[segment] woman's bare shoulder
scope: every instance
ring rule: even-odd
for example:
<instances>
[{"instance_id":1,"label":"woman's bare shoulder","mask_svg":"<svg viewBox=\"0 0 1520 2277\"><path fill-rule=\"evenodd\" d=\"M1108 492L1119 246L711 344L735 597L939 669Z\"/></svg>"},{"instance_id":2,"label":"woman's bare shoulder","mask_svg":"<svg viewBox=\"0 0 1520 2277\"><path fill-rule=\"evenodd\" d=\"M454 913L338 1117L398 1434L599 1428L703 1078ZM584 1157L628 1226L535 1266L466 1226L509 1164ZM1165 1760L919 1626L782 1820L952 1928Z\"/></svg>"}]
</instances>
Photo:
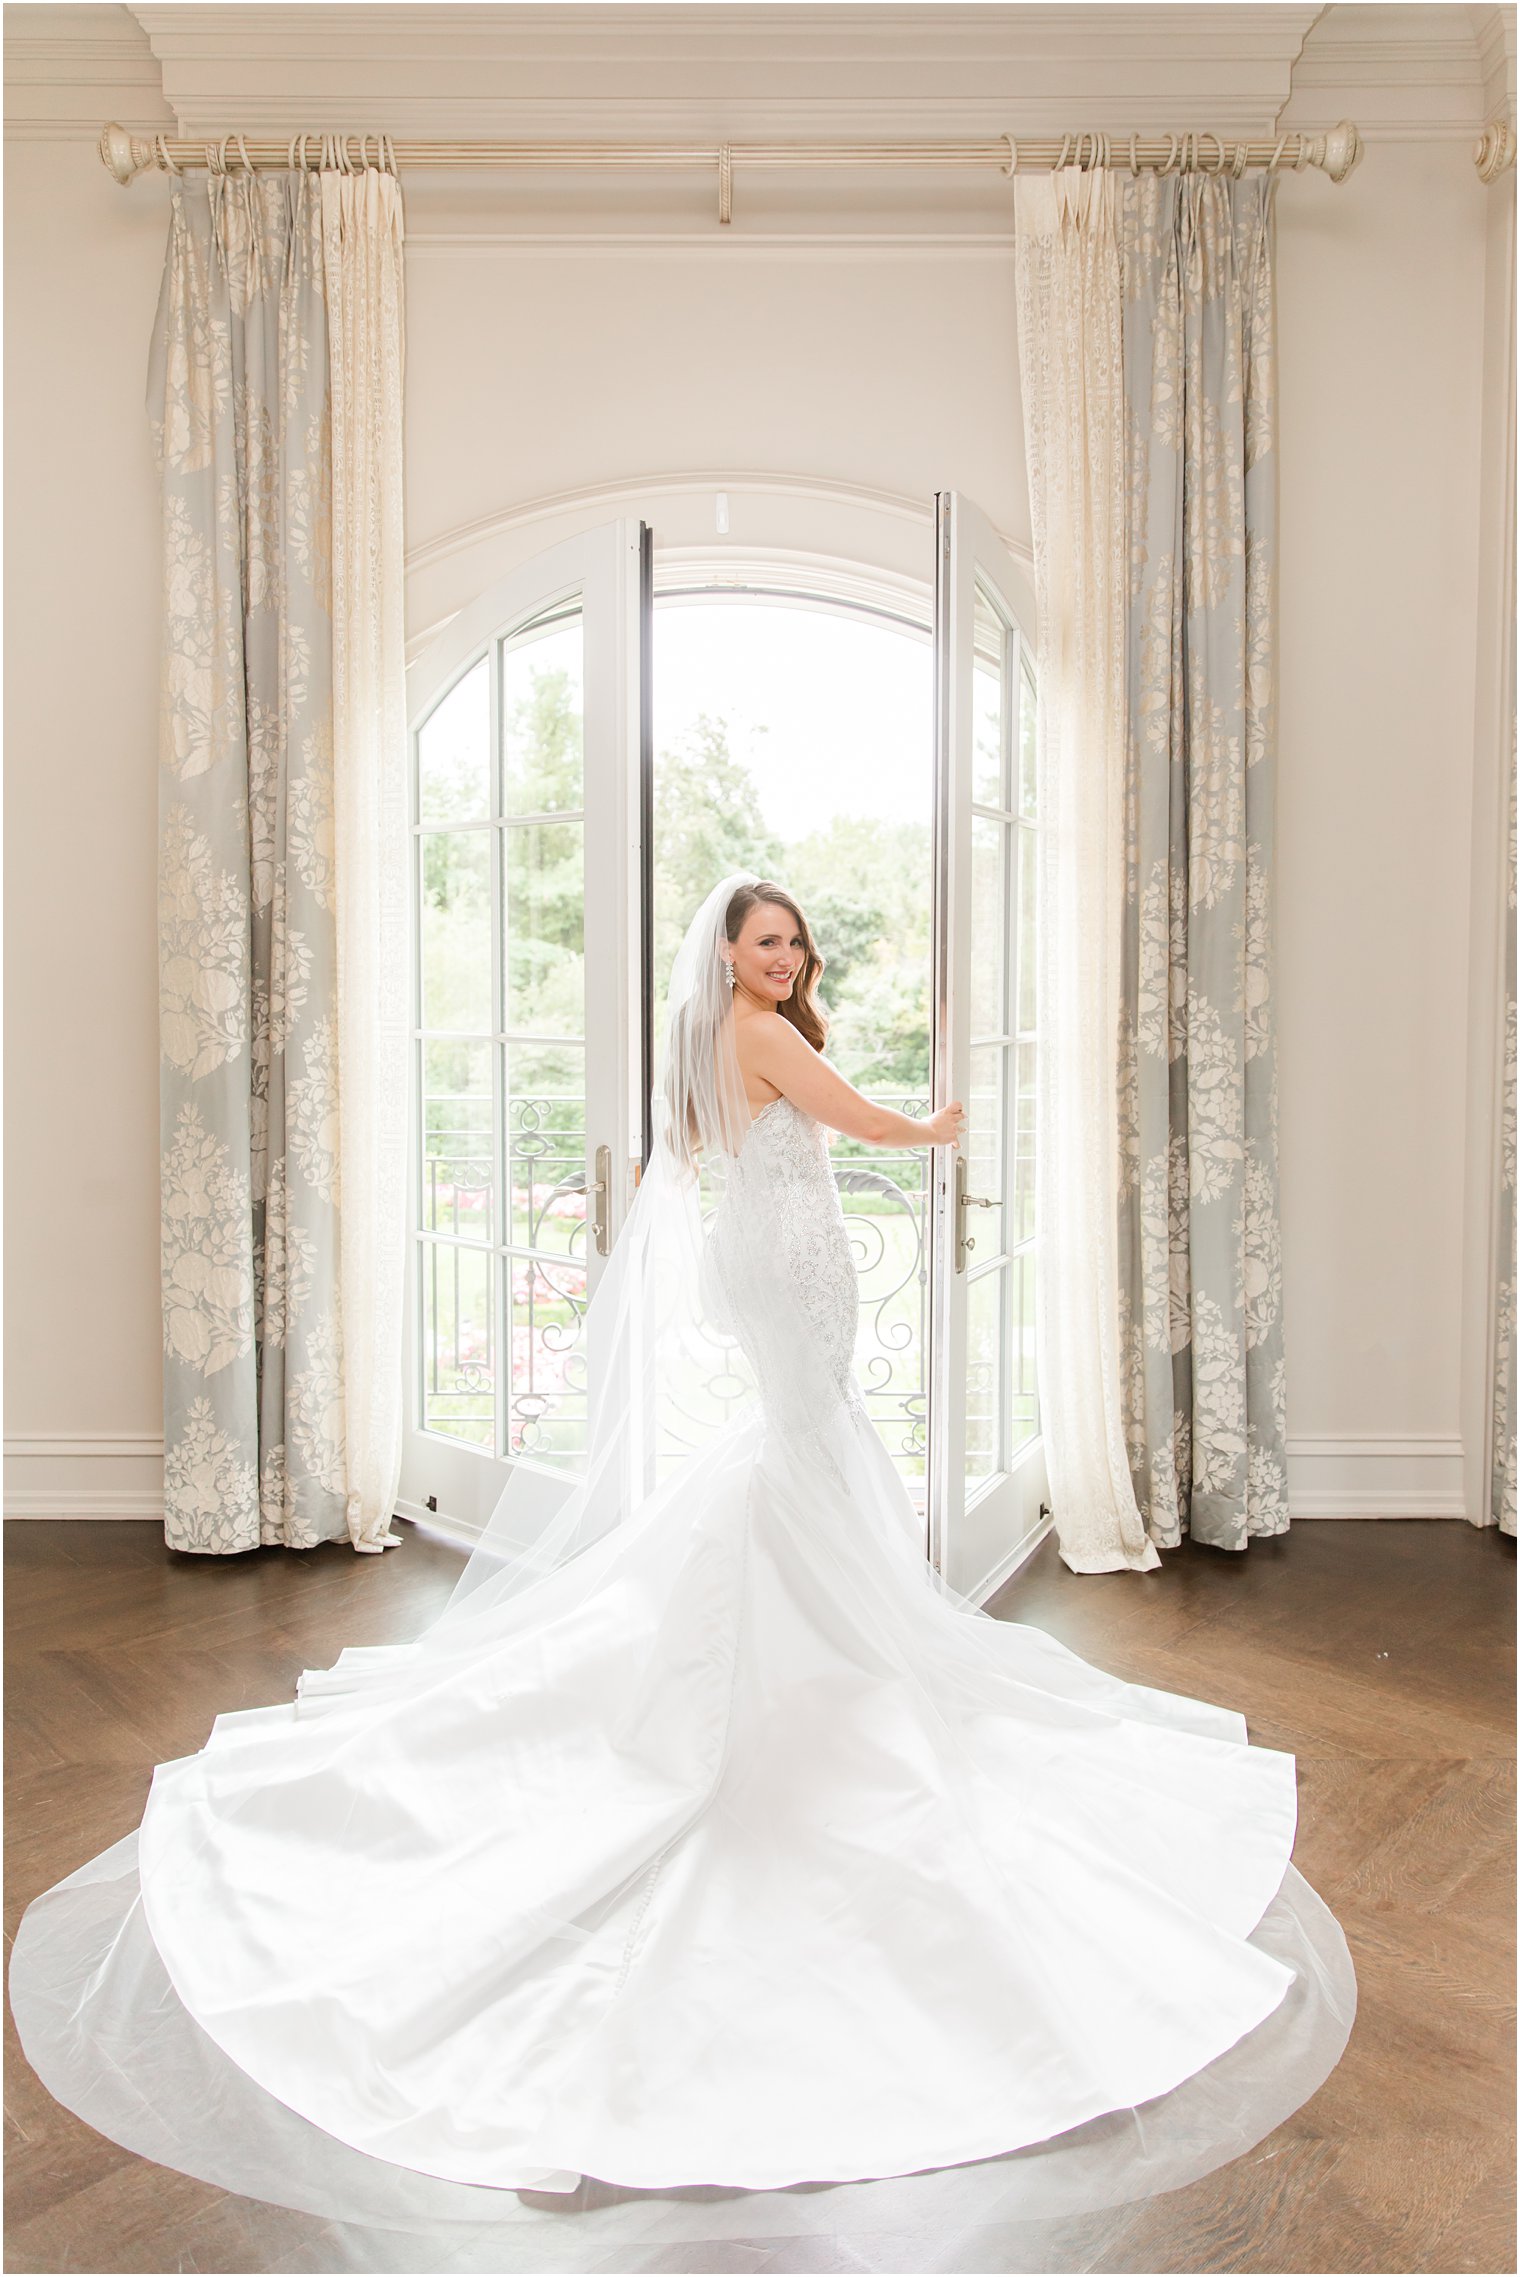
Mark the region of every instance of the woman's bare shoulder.
<instances>
[{"instance_id":1,"label":"woman's bare shoulder","mask_svg":"<svg viewBox=\"0 0 1520 2277\"><path fill-rule=\"evenodd\" d=\"M788 1020L770 1012L750 1012L736 1007L734 1025L735 1050L748 1097L753 1105L760 1106L783 1094L784 1084L779 1079L791 1059L787 1044L806 1052L810 1049Z\"/></svg>"}]
</instances>

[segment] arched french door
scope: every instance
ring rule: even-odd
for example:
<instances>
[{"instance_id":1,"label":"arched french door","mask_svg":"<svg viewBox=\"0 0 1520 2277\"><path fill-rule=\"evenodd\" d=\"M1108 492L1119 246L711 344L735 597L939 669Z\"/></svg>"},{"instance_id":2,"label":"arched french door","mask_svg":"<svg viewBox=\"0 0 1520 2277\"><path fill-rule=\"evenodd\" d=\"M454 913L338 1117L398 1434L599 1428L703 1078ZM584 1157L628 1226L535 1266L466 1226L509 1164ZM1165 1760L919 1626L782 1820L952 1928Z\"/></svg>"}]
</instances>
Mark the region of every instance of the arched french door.
<instances>
[{"instance_id":1,"label":"arched french door","mask_svg":"<svg viewBox=\"0 0 1520 2277\"><path fill-rule=\"evenodd\" d=\"M971 582L942 574L933 607L882 605L815 577L658 568L645 525L615 520L528 560L451 625L413 672L417 1006L407 1437L400 1506L472 1528L484 1521L512 1462L575 1462L594 1368L582 1316L636 1181L661 1002L674 942L710 877L742 863L780 870L814 911L830 960L831 1055L860 1087L915 1111L953 1088L970 1103L969 1185L920 1153L891 1157L836 1141L835 1163L863 1282L858 1370L877 1429L925 1511L931 1552L960 1587L985 1595L1037 1533L1043 1488L1033 1364L1032 1018L1032 676L996 540L962 502L943 500Z\"/></svg>"}]
</instances>

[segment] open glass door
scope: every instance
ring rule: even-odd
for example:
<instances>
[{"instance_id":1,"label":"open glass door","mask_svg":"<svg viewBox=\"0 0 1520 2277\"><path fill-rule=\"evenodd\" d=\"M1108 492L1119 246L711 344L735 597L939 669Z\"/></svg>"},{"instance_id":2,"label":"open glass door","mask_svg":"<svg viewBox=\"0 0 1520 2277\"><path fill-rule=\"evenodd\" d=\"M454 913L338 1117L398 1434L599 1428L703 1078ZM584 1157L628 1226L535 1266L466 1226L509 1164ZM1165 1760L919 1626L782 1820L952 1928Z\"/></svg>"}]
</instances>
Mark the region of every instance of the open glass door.
<instances>
[{"instance_id":1,"label":"open glass door","mask_svg":"<svg viewBox=\"0 0 1520 2277\"><path fill-rule=\"evenodd\" d=\"M514 1461L572 1462L583 1448L595 1356L585 1348L585 1307L628 1203L641 1150L644 1082L640 1031L641 683L649 607L647 534L641 523L620 519L539 554L459 616L414 668L412 705L414 876L413 1215L410 1244L407 1414L399 1508L478 1529L489 1515Z\"/></svg>"},{"instance_id":2,"label":"open glass door","mask_svg":"<svg viewBox=\"0 0 1520 2277\"><path fill-rule=\"evenodd\" d=\"M1035 1022L1036 857L1034 668L1016 602L1026 583L985 517L958 493L936 495L935 669L936 763L934 970L935 1099L959 1098L967 1105L967 1137L958 1155L936 1150L930 1269L933 1352L930 1384L929 1555L953 1587L984 1603L1034 1545L1042 1529L1046 1486L1035 1362L1034 1108L1038 1050Z\"/></svg>"}]
</instances>

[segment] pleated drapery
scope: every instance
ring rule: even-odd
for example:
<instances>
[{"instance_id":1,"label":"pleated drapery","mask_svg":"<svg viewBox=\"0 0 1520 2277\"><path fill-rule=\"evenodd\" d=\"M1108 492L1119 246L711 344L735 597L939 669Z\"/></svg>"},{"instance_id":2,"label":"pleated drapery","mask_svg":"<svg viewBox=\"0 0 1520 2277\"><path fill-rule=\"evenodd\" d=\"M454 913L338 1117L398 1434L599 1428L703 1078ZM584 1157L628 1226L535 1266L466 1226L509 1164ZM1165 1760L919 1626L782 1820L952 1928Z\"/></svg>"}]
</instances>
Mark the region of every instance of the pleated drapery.
<instances>
[{"instance_id":1,"label":"pleated drapery","mask_svg":"<svg viewBox=\"0 0 1520 2277\"><path fill-rule=\"evenodd\" d=\"M1128 447L1128 725L1120 1085L1122 1143L1120 1301L1125 1353L1125 1426L1138 1501L1153 1542L1174 1545L1183 1535L1232 1551L1288 1527L1271 926L1275 749L1276 482L1273 238L1274 176L1118 175Z\"/></svg>"},{"instance_id":2,"label":"pleated drapery","mask_svg":"<svg viewBox=\"0 0 1520 2277\"><path fill-rule=\"evenodd\" d=\"M166 1539L173 1548L211 1554L339 1539L378 1548L395 1492L371 1469L357 1506L350 1477L357 1447L345 1389L357 1354L399 1352L400 1302L381 1284L382 1314L345 1303L344 1120L340 1099L340 857L345 818L335 814L334 738L351 748L345 698L334 706L333 462L328 197L322 177L296 170L176 180L149 389L162 481L164 614L160 794L161 1169Z\"/></svg>"},{"instance_id":3,"label":"pleated drapery","mask_svg":"<svg viewBox=\"0 0 1520 2277\"><path fill-rule=\"evenodd\" d=\"M1184 1533L1230 1550L1288 1525L1271 941L1276 546L1273 180L1097 169L1016 180L1016 267L1021 371L1039 615L1041 876L1040 1351L1052 1504L1063 1560L1080 1571L1149 1566Z\"/></svg>"},{"instance_id":4,"label":"pleated drapery","mask_svg":"<svg viewBox=\"0 0 1520 2277\"><path fill-rule=\"evenodd\" d=\"M356 1549L384 1544L400 1474L407 1163L409 852L402 525L403 238L401 193L394 176L372 169L321 175L332 394L333 654L337 909L337 1017L343 1210L340 1307L348 1328L345 1374L348 1524Z\"/></svg>"},{"instance_id":5,"label":"pleated drapery","mask_svg":"<svg viewBox=\"0 0 1520 2277\"><path fill-rule=\"evenodd\" d=\"M1042 1080L1037 1105L1040 1369L1051 1504L1061 1557L1073 1570L1147 1569L1160 1563L1136 1503L1124 1439L1116 1193L1119 1173L1117 1064L1125 747L1125 643L1128 577L1123 339L1116 180L1108 171L1071 169L1015 181L1018 325L1038 616L1039 705L1037 747L1041 919L1037 979Z\"/></svg>"}]
</instances>

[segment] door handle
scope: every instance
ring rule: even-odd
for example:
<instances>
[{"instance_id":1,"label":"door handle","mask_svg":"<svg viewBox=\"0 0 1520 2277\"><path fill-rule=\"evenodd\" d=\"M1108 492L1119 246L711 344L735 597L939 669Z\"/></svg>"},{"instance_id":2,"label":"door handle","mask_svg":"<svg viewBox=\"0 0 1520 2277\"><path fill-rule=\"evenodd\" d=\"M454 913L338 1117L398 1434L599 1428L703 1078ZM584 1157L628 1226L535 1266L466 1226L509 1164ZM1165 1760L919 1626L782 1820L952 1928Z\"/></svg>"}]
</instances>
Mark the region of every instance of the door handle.
<instances>
[{"instance_id":1,"label":"door handle","mask_svg":"<svg viewBox=\"0 0 1520 2277\"><path fill-rule=\"evenodd\" d=\"M592 1204L592 1231L597 1254L606 1257L610 1251L611 1179L611 1149L604 1144L596 1149L594 1160L595 1179L588 1191Z\"/></svg>"},{"instance_id":2,"label":"door handle","mask_svg":"<svg viewBox=\"0 0 1520 2277\"><path fill-rule=\"evenodd\" d=\"M958 1273L965 1270L967 1255L975 1246L974 1238L966 1232L967 1212L973 1208L994 1209L999 1206L996 1198L982 1197L968 1193L966 1189L966 1169L964 1157L958 1154L956 1159L955 1180L956 1219L955 1268Z\"/></svg>"}]
</instances>

